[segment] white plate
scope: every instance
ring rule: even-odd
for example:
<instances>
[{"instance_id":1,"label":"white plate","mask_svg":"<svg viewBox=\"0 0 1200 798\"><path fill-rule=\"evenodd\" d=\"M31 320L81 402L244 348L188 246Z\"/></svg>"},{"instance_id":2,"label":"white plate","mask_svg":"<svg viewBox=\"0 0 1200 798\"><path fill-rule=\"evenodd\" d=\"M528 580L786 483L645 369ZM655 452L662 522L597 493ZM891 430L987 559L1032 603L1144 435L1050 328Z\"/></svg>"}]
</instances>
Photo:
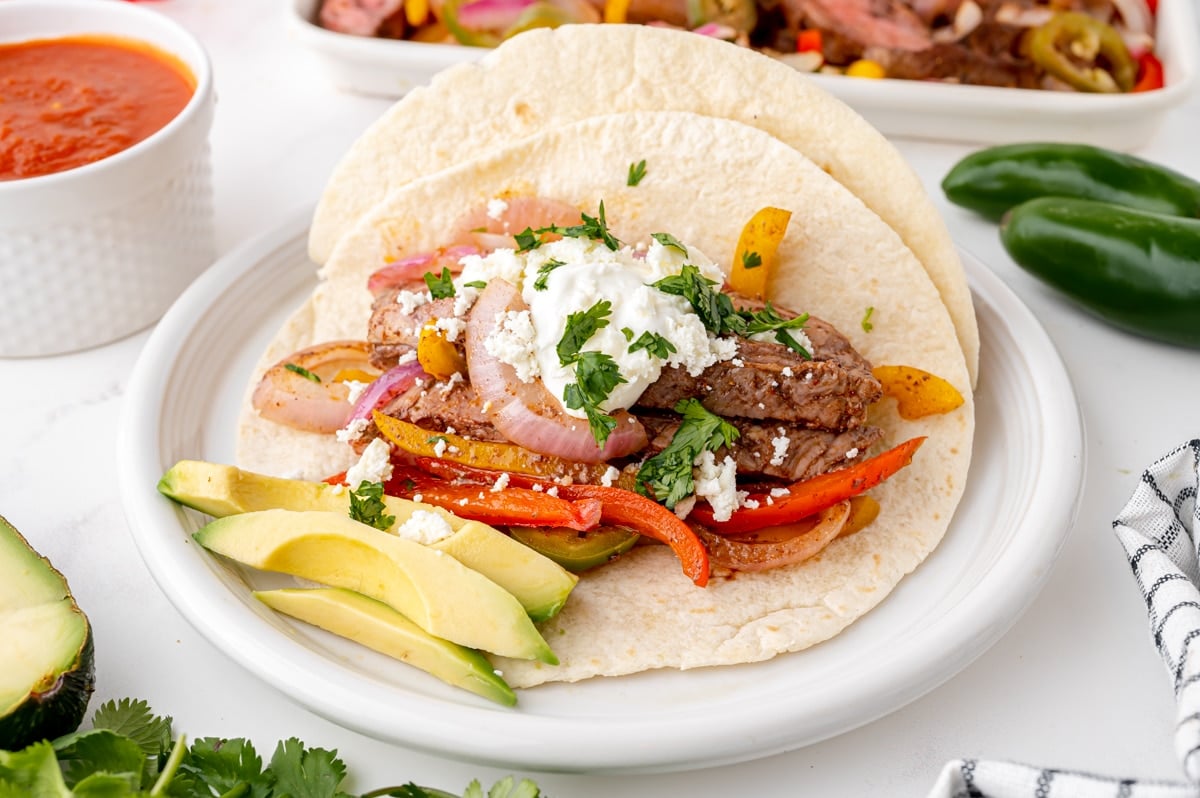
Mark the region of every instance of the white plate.
<instances>
[{"instance_id":1,"label":"white plate","mask_svg":"<svg viewBox=\"0 0 1200 798\"><path fill-rule=\"evenodd\" d=\"M997 640L1033 599L1046 578L1073 520L1083 477L1082 425L1070 381L1052 344L1028 310L989 270L965 255L981 326L982 350L975 450L966 496L942 545L878 607L830 642L764 663L681 672L663 671L522 690L517 709L504 709L353 644L276 615L252 598L249 588L279 583L277 577L231 568L190 541L204 518L156 494L155 483L167 468L184 457L232 462L235 419L253 365L286 315L303 301L316 282L305 252L307 215L228 254L192 286L158 325L137 364L125 402L118 455L122 499L137 547L164 593L205 637L262 680L333 722L408 747L504 767L539 770L630 772L698 768L770 755L828 738L895 710L951 677Z\"/></svg>"},{"instance_id":2,"label":"white plate","mask_svg":"<svg viewBox=\"0 0 1200 798\"><path fill-rule=\"evenodd\" d=\"M1166 68L1166 88L1140 94L1102 95L958 85L902 80L868 80L827 75L809 75L810 79L854 108L884 134L943 140L995 143L1035 140L1073 141L1126 150L1144 146L1159 128L1167 111L1184 101L1197 74L1200 40L1193 0L1160 0L1156 49ZM425 84L440 70L457 63L477 60L489 51L484 48L419 43L347 35L326 30L313 23L321 0L285 0L289 34L317 58L335 85L348 91L397 98L415 86Z\"/></svg>"}]
</instances>

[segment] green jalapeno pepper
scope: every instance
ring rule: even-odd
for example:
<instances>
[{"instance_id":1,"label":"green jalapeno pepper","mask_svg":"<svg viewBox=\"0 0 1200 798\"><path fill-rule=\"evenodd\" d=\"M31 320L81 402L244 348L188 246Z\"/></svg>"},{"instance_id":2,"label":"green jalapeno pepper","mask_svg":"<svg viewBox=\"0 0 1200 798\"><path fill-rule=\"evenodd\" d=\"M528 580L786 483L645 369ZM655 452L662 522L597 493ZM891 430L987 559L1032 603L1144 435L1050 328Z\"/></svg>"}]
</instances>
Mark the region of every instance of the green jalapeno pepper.
<instances>
[{"instance_id":1,"label":"green jalapeno pepper","mask_svg":"<svg viewBox=\"0 0 1200 798\"><path fill-rule=\"evenodd\" d=\"M995 219L1011 208L1027 200L1043 196L1059 196L1093 199L1153 212L1186 217L1200 217L1200 183L1178 172L1136 157L1089 145L1058 143L1024 143L991 147L968 155L951 168L942 182L942 190L951 202Z\"/></svg>"},{"instance_id":2,"label":"green jalapeno pepper","mask_svg":"<svg viewBox=\"0 0 1200 798\"><path fill-rule=\"evenodd\" d=\"M1080 91L1113 93L1131 91L1136 80L1137 66L1118 32L1110 25L1081 12L1058 12L1044 24L1030 31L1028 45L1030 57L1047 72Z\"/></svg>"},{"instance_id":3,"label":"green jalapeno pepper","mask_svg":"<svg viewBox=\"0 0 1200 798\"><path fill-rule=\"evenodd\" d=\"M1002 224L1001 239L1010 256L1021 267L1111 324L1143 336L1200 349L1200 220L1155 214L1086 199L1040 198L1016 206Z\"/></svg>"}]
</instances>

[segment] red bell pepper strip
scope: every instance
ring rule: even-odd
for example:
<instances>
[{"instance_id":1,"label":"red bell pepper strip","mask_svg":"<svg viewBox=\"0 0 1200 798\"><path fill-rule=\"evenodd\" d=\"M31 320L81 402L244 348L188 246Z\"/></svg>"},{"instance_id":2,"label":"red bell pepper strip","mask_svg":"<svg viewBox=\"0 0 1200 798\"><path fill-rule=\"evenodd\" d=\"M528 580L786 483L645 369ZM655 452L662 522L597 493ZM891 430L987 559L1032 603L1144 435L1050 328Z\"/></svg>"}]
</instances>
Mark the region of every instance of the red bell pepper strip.
<instances>
[{"instance_id":1,"label":"red bell pepper strip","mask_svg":"<svg viewBox=\"0 0 1200 798\"><path fill-rule=\"evenodd\" d=\"M764 495L750 497L759 502L757 508L742 507L736 510L727 521L719 522L714 519L712 508L706 503L697 503L689 518L720 534L736 534L795 522L868 490L877 485L910 463L914 454L925 440L923 436L911 439L880 454L844 469L829 472L791 485L787 496L776 497L768 504Z\"/></svg>"},{"instance_id":2,"label":"red bell pepper strip","mask_svg":"<svg viewBox=\"0 0 1200 798\"><path fill-rule=\"evenodd\" d=\"M821 53L823 50L822 34L820 29L802 29L797 36L797 41L796 52L816 52Z\"/></svg>"},{"instance_id":3,"label":"red bell pepper strip","mask_svg":"<svg viewBox=\"0 0 1200 798\"><path fill-rule=\"evenodd\" d=\"M1164 69L1160 60L1152 52L1147 52L1138 57L1138 79L1131 91L1135 93L1156 90L1164 87Z\"/></svg>"},{"instance_id":4,"label":"red bell pepper strip","mask_svg":"<svg viewBox=\"0 0 1200 798\"><path fill-rule=\"evenodd\" d=\"M497 492L483 485L442 483L416 484L396 495L411 499L420 496L420 502L441 507L460 517L496 526L513 525L543 527L563 527L580 531L592 530L602 521L602 502L592 499L576 500L519 487L507 487Z\"/></svg>"},{"instance_id":5,"label":"red bell pepper strip","mask_svg":"<svg viewBox=\"0 0 1200 798\"><path fill-rule=\"evenodd\" d=\"M598 500L601 506L600 522L629 528L647 537L667 544L680 560L684 574L700 587L707 586L710 570L708 552L694 530L662 505L636 493L620 488L577 483L564 485L524 475L510 474L510 485L532 488L535 484L545 489L557 488L558 497L578 502ZM440 476L456 479L470 479L485 483L495 482L497 472L426 457L417 457L416 466ZM545 495L544 490L534 495Z\"/></svg>"}]
</instances>

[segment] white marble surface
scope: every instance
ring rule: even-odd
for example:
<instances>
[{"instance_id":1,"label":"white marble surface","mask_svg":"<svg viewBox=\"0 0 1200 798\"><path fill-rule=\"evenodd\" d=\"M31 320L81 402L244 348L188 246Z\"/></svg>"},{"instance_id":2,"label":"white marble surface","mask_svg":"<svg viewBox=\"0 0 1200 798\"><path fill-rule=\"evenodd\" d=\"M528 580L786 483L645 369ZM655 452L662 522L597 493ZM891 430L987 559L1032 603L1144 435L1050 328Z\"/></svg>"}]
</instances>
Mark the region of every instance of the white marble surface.
<instances>
[{"instance_id":1,"label":"white marble surface","mask_svg":"<svg viewBox=\"0 0 1200 798\"><path fill-rule=\"evenodd\" d=\"M865 727L798 751L745 764L695 772L632 777L531 774L555 797L780 795L921 796L930 788L943 761L960 756L998 758L1140 778L1180 779L1181 772L1172 752L1173 704L1167 676L1149 637L1143 606L1110 526L1143 468L1171 447L1200 433L1200 352L1172 348L1117 333L1062 302L1011 263L991 226L941 201L938 180L968 146L898 141L942 208L956 240L995 270L1030 306L1060 349L1079 394L1087 434L1087 475L1080 515L1045 588L1010 632L965 670L929 695ZM289 735L341 751L355 777L353 791L409 781L460 791L471 778L495 779L506 771L411 752L350 732L314 716L250 676L196 634L158 591L132 544L117 495L114 450L123 394L147 332L72 356L0 362L0 511L66 574L96 628L98 700L124 696L143 697L190 735L249 736L265 750ZM283 0L164 0L150 6L193 29L209 49L215 63L219 104L212 140L215 164L218 244L222 253L314 201L336 159L388 103L334 92L308 54L286 40ZM1193 95L1142 154L1200 177L1200 97Z\"/></svg>"}]
</instances>

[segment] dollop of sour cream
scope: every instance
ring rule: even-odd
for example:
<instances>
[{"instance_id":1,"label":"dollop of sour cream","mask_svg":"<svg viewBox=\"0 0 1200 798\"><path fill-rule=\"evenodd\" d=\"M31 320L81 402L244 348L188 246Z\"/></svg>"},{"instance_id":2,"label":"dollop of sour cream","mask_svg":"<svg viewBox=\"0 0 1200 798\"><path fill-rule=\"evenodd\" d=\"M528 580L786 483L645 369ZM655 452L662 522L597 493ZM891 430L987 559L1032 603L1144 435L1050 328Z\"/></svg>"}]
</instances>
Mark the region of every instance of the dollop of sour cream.
<instances>
[{"instance_id":1,"label":"dollop of sour cream","mask_svg":"<svg viewBox=\"0 0 1200 798\"><path fill-rule=\"evenodd\" d=\"M583 313L605 299L612 305L607 325L595 332L581 350L601 352L613 358L625 382L617 385L600 407L606 413L631 407L651 383L657 380L664 367L679 366L694 376L718 361L732 358L737 348L729 341L712 337L685 298L661 292L652 283L679 274L686 263L695 266L702 275L720 285L725 278L719 267L698 249L684 244L686 252L653 239L647 244L609 249L601 240L569 237L523 252L500 248L486 255L466 256L457 284L501 278L518 287L526 303L533 330L518 347L509 342L495 353L501 360L515 367L521 376L539 375L549 392L561 402L566 386L576 381L574 365L561 365L556 350L572 313ZM676 349L662 358L644 348L630 353L630 346L647 332L661 336ZM564 408L567 413L583 419L585 412Z\"/></svg>"}]
</instances>

